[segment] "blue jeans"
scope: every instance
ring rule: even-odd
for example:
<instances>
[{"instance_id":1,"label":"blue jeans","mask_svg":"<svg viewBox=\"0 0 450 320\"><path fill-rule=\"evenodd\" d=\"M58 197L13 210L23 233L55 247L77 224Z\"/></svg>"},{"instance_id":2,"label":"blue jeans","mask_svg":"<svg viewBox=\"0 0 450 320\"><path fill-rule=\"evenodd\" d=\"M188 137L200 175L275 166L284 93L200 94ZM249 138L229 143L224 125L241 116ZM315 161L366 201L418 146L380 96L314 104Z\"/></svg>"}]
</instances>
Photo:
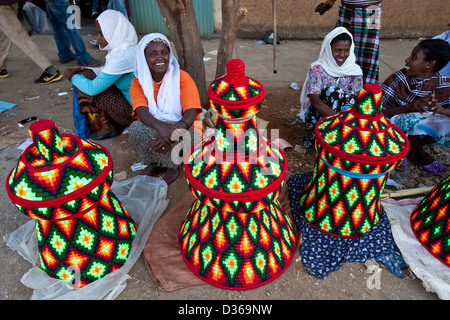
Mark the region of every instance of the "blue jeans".
<instances>
[{"instance_id":1,"label":"blue jeans","mask_svg":"<svg viewBox=\"0 0 450 320\"><path fill-rule=\"evenodd\" d=\"M99 10L98 0L93 0L92 2L91 9L91 13L97 12L98 14Z\"/></svg>"},{"instance_id":2,"label":"blue jeans","mask_svg":"<svg viewBox=\"0 0 450 320\"><path fill-rule=\"evenodd\" d=\"M110 9L122 12L125 16L125 17L129 18L128 17L125 5L124 0L109 0L107 9Z\"/></svg>"},{"instance_id":3,"label":"blue jeans","mask_svg":"<svg viewBox=\"0 0 450 320\"><path fill-rule=\"evenodd\" d=\"M85 62L91 59L91 55L87 53L85 45L81 36L76 28L71 29L67 27L67 21L72 15L66 12L69 5L68 0L45 0L46 2L48 17L52 26L53 34L58 50L58 56L60 61L68 61L75 56L78 62ZM70 49L71 44L75 51L75 55Z\"/></svg>"}]
</instances>

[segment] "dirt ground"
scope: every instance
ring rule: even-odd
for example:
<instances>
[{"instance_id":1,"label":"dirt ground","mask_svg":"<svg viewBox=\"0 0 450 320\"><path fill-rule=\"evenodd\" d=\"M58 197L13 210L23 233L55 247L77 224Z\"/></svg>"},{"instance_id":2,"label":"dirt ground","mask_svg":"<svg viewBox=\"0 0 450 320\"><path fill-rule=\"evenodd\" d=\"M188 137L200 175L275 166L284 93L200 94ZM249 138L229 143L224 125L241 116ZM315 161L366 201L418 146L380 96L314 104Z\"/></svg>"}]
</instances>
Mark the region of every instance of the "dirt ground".
<instances>
[{"instance_id":1,"label":"dirt ground","mask_svg":"<svg viewBox=\"0 0 450 320\"><path fill-rule=\"evenodd\" d=\"M404 270L404 278L399 278L382 265L381 289L368 289L367 282L369 274L364 263L348 263L323 280L307 274L297 253L295 259L283 275L267 285L249 291L228 291L206 284L201 286L189 287L166 293L155 287L146 268L142 256L132 268L126 288L119 296L118 300L277 300L321 300L325 299L354 300L436 300L438 295L426 291L421 281L408 269ZM282 41L277 47L277 73L274 74L272 46L257 43L258 39L237 39L233 57L242 59L246 64L246 75L261 81L267 91L264 106L257 116L266 124L268 129L279 129L279 136L295 147L285 151L289 164L289 169L293 174L311 171L315 156L315 150L306 150L302 147L305 131L302 124L294 122L299 109L300 90L289 88L293 82L301 87L309 65L318 55L321 42L316 40ZM9 78L0 79L0 100L19 104L13 108L0 114L0 180L5 181L7 175L16 164L21 152L18 147L28 136L27 130L29 123L22 128L17 125L18 121L33 116L43 119L53 119L62 133L76 133L72 118L72 96L70 83L66 80L43 86L35 85L34 81L42 72L32 61L17 48L13 46L8 61ZM4 241L0 241L0 300L16 300L29 299L33 292L20 283L21 276L32 266L18 254L7 247ZM417 43L417 39L381 40L380 59L380 78L384 79L394 71L404 66L404 60ZM136 152L130 142L127 133L113 139L100 142L112 153L116 173L128 179L137 174L130 169L131 165L139 161ZM0 237L10 233L30 219L19 213L7 196L2 182L0 197ZM409 172L391 174L391 179L405 188L436 185L441 179L426 174L416 166L412 165ZM33 39L54 64L63 71L65 67L76 67L76 62L62 66L58 61L54 40L51 34L33 35ZM205 57L210 59L205 62L208 83L213 80L216 63L215 55L219 42L218 38L203 39ZM175 183L170 185L168 190L169 208L188 190L182 174ZM94 33L91 23L81 29L87 48L93 57L104 60L104 53L88 43ZM449 151L435 146L430 151L448 165ZM395 186L386 186L395 190Z\"/></svg>"}]
</instances>

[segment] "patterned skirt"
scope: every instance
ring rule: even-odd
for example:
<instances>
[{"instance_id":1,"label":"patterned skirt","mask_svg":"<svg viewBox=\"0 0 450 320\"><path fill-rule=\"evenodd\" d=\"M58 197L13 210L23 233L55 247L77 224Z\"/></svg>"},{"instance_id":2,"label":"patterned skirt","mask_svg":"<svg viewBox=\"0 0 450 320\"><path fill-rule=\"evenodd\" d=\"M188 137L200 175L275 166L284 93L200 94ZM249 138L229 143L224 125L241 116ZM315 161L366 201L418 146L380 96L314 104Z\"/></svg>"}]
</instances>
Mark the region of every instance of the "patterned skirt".
<instances>
[{"instance_id":1,"label":"patterned skirt","mask_svg":"<svg viewBox=\"0 0 450 320\"><path fill-rule=\"evenodd\" d=\"M379 69L379 29L381 13L381 6L371 6L363 8L355 8L347 6L341 3L339 7L339 14L338 21L336 25L347 28L352 33L355 46L356 63L361 67L364 77L364 83L378 83Z\"/></svg>"},{"instance_id":2,"label":"patterned skirt","mask_svg":"<svg viewBox=\"0 0 450 320\"><path fill-rule=\"evenodd\" d=\"M390 119L391 123L399 127L406 135L430 136L437 142L447 147L450 147L450 117L438 114L432 117L426 113L422 114L418 112L413 112L411 113L406 113L395 115Z\"/></svg>"},{"instance_id":3,"label":"patterned skirt","mask_svg":"<svg viewBox=\"0 0 450 320\"><path fill-rule=\"evenodd\" d=\"M120 126L124 128L128 127L132 122L132 107L131 105L119 89L114 84L106 90L94 96L87 95L77 88L77 94L81 113L91 112L95 116L99 116L102 122L111 124L116 127ZM90 80L94 80L96 76L95 72L89 69L85 69L81 74Z\"/></svg>"},{"instance_id":4,"label":"patterned skirt","mask_svg":"<svg viewBox=\"0 0 450 320\"><path fill-rule=\"evenodd\" d=\"M191 148L193 144L201 140L200 135L192 127L184 132L180 141L175 142L167 153L160 153L154 152L151 148L155 142L154 139L159 136L158 131L144 124L140 121L135 121L128 127L129 136L138 153L141 163L149 165L150 164L155 164L161 167L168 168L173 168L180 164L184 161L186 154L190 153ZM166 122L171 124L175 124L175 122Z\"/></svg>"}]
</instances>

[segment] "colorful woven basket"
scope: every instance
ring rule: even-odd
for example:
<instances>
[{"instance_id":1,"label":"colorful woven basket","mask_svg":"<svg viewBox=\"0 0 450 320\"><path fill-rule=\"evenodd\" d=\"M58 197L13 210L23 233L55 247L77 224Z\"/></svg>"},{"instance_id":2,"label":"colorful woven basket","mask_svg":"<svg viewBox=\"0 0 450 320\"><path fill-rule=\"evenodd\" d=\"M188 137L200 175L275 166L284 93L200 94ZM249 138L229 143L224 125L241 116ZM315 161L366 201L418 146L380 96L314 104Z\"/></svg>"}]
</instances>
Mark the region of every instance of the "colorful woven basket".
<instances>
[{"instance_id":1,"label":"colorful woven basket","mask_svg":"<svg viewBox=\"0 0 450 320\"><path fill-rule=\"evenodd\" d=\"M219 287L232 290L246 290L260 286L274 279L284 272L294 257L296 245L292 221L278 202L278 197L283 187L287 168L287 163L284 153L269 140L259 134L254 116L261 106L264 98L264 88L258 81L245 77L245 67L242 60L234 59L227 64L227 74L211 83L208 90L211 106L219 115L214 134L193 147L184 164L188 184L196 199L189 211L179 233L179 242L182 255L188 267L198 276L205 281Z\"/></svg>"},{"instance_id":2,"label":"colorful woven basket","mask_svg":"<svg viewBox=\"0 0 450 320\"><path fill-rule=\"evenodd\" d=\"M391 171L401 163L409 151L409 143L405 134L399 129L390 123L388 119L382 114L381 101L382 92L380 86L373 84L365 84L359 93L355 107L321 119L316 125L315 130L317 156L311 181L300 196L300 207L308 222L313 226L324 232L334 236L349 238L362 236L372 228L379 220L382 212L381 207L380 196Z\"/></svg>"},{"instance_id":3,"label":"colorful woven basket","mask_svg":"<svg viewBox=\"0 0 450 320\"><path fill-rule=\"evenodd\" d=\"M435 187L430 191L413 211L411 217L411 227L419 242L434 256L445 264L450 267L450 176L447 176Z\"/></svg>"},{"instance_id":4,"label":"colorful woven basket","mask_svg":"<svg viewBox=\"0 0 450 320\"><path fill-rule=\"evenodd\" d=\"M17 165L10 173L6 181L6 189L9 197L20 212L36 220L36 229L41 267L49 275L80 287L90 283L121 267L127 260L137 227L122 204L110 190L113 179L113 164L109 152L101 146L67 134L61 134L52 120L41 120L32 124L29 129L33 142L22 154Z\"/></svg>"}]
</instances>

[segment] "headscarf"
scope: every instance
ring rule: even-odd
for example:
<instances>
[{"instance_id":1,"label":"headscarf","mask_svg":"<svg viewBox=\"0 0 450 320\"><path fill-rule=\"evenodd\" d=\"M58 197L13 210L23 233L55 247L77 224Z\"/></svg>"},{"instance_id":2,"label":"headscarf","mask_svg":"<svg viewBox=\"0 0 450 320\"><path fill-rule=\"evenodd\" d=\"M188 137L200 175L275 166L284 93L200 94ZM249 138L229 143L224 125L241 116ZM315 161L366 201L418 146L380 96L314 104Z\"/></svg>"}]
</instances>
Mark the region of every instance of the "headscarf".
<instances>
[{"instance_id":1,"label":"headscarf","mask_svg":"<svg viewBox=\"0 0 450 320\"><path fill-rule=\"evenodd\" d=\"M178 63L172 52L169 40L163 34L157 33L152 33L143 37L137 46L137 54L136 61L135 76L138 80L148 101L149 111L155 118L161 121L179 121L182 116L182 108L180 98L180 68ZM169 65L163 79L158 94L156 103L154 96L154 88L152 75L145 56L145 48L152 40L163 41L168 47L170 51L169 61Z\"/></svg>"},{"instance_id":2,"label":"headscarf","mask_svg":"<svg viewBox=\"0 0 450 320\"><path fill-rule=\"evenodd\" d=\"M107 50L106 61L105 65L102 70L102 72L113 75L130 73L134 71L136 56L136 46L138 38L134 26L129 21L121 12L113 10L106 10L98 16L96 21L100 25L104 38L109 44L103 48L99 48L102 50Z\"/></svg>"},{"instance_id":3,"label":"headscarf","mask_svg":"<svg viewBox=\"0 0 450 320\"><path fill-rule=\"evenodd\" d=\"M311 64L311 68L319 64L325 71L329 75L333 77L354 76L362 75L362 70L356 63L356 57L354 53L354 46L352 34L344 27L337 27L326 35L322 43L321 50L320 49L319 59ZM342 66L338 66L332 54L331 42L334 38L343 33L348 34L352 40L349 55ZM304 122L306 113L309 103L309 97L308 99L307 94L309 83L309 70L302 89L302 92L300 97L301 107L300 117Z\"/></svg>"}]
</instances>

